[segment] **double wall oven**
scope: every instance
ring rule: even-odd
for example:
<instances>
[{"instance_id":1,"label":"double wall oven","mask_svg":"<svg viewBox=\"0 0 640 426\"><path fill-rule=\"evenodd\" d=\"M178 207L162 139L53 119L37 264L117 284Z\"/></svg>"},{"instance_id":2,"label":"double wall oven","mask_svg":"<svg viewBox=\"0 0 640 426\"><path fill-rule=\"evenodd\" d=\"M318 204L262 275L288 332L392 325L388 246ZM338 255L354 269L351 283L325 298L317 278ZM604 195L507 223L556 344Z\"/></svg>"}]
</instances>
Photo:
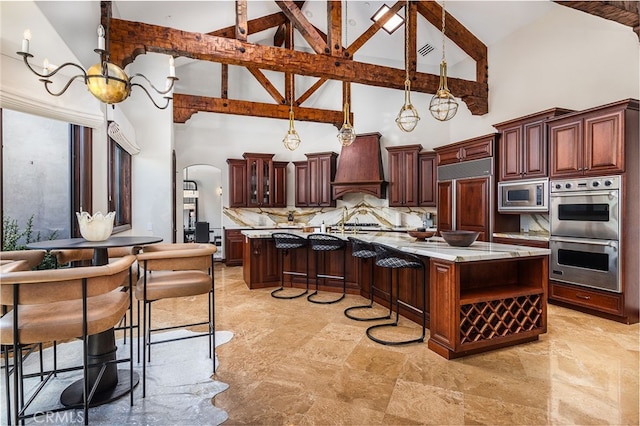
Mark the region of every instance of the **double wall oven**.
<instances>
[{"instance_id":1,"label":"double wall oven","mask_svg":"<svg viewBox=\"0 0 640 426\"><path fill-rule=\"evenodd\" d=\"M550 243L551 255L549 273L550 279L562 282L615 292L621 292L620 265L620 240L621 180L620 176L607 176L594 178L553 180L550 185Z\"/></svg>"}]
</instances>

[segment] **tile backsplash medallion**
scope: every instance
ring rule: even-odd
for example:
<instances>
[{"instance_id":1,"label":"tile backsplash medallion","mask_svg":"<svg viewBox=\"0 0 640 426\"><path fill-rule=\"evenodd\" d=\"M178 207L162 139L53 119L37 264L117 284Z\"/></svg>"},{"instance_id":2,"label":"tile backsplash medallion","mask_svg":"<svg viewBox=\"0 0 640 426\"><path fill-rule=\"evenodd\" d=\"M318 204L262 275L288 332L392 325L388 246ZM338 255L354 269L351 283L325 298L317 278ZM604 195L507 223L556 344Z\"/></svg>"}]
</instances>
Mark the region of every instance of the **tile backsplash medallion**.
<instances>
[{"instance_id":1,"label":"tile backsplash medallion","mask_svg":"<svg viewBox=\"0 0 640 426\"><path fill-rule=\"evenodd\" d=\"M341 223L344 217L345 223L373 224L385 228L415 229L422 226L427 213L430 213L433 227L437 227L436 209L427 207L405 208L388 207L388 200L362 194L346 194L342 200L337 200L337 207L295 208L224 208L224 226L231 228L254 227L262 227L307 226L320 227L323 222L328 226L335 226ZM293 215L293 223L288 220L291 214Z\"/></svg>"}]
</instances>

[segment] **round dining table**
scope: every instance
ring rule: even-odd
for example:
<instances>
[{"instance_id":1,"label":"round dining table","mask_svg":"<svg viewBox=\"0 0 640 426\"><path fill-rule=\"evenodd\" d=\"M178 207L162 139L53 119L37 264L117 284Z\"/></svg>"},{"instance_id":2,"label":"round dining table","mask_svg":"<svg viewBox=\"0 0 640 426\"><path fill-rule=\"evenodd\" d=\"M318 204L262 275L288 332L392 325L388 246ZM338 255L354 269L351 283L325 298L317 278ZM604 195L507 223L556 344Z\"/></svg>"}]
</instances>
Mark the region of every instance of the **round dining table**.
<instances>
[{"instance_id":1,"label":"round dining table","mask_svg":"<svg viewBox=\"0 0 640 426\"><path fill-rule=\"evenodd\" d=\"M90 406L98 406L112 401L126 395L131 387L135 387L139 381L139 375L132 371L118 368L115 362L117 347L115 341L115 330L112 328L103 332L88 336L88 362L97 364L108 363L102 376L99 375L100 367L89 368L89 388L91 389L98 379L99 383L92 400ZM106 240L100 241L89 241L83 238L59 239L28 243L26 248L43 250L90 249L94 250L92 265L97 266L108 264L108 249L117 247L142 246L161 242L163 238L155 236L112 236ZM68 407L81 407L83 403L83 380L81 379L68 386L62 393L60 397L61 403Z\"/></svg>"}]
</instances>

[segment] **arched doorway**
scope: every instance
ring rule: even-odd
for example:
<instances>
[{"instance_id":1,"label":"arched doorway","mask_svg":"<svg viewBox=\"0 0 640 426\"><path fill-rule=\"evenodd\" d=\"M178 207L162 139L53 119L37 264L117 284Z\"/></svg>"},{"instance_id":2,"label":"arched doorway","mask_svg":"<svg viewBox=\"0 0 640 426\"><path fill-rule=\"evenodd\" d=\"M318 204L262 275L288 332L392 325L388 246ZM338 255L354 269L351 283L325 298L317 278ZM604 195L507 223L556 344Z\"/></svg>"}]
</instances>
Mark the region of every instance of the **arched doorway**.
<instances>
[{"instance_id":1,"label":"arched doorway","mask_svg":"<svg viewBox=\"0 0 640 426\"><path fill-rule=\"evenodd\" d=\"M207 223L209 229L208 242L216 244L218 251L214 257L223 259L222 232L222 171L214 166L205 164L195 164L184 168L182 172L182 182L178 182L177 187L182 189L179 193L178 199L182 198L182 216L178 211L178 218L182 217L182 241L196 241L196 222ZM203 241L201 232L197 241ZM199 231L203 227L201 223Z\"/></svg>"}]
</instances>

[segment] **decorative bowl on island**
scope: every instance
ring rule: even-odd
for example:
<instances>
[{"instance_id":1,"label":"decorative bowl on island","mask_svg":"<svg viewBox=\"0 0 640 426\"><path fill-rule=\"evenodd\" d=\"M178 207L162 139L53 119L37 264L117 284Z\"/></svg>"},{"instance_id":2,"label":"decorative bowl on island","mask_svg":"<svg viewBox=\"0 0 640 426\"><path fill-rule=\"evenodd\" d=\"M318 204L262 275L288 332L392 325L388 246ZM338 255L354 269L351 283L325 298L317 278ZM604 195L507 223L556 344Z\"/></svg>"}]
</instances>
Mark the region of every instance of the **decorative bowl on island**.
<instances>
[{"instance_id":1,"label":"decorative bowl on island","mask_svg":"<svg viewBox=\"0 0 640 426\"><path fill-rule=\"evenodd\" d=\"M479 235L479 232L475 231L455 230L457 231L440 231L440 234L447 243L452 246L461 247L466 247L470 246L474 242L475 242Z\"/></svg>"},{"instance_id":2,"label":"decorative bowl on island","mask_svg":"<svg viewBox=\"0 0 640 426\"><path fill-rule=\"evenodd\" d=\"M115 215L115 212L110 212L106 215L104 215L100 212L95 213L92 217L87 211L76 212L76 213L81 235L85 240L92 241L103 241L109 238L112 232Z\"/></svg>"},{"instance_id":3,"label":"decorative bowl on island","mask_svg":"<svg viewBox=\"0 0 640 426\"><path fill-rule=\"evenodd\" d=\"M413 237L419 240L422 240L433 237L436 233L438 231L432 230L425 230L423 227L422 229L407 231L408 234Z\"/></svg>"}]
</instances>

